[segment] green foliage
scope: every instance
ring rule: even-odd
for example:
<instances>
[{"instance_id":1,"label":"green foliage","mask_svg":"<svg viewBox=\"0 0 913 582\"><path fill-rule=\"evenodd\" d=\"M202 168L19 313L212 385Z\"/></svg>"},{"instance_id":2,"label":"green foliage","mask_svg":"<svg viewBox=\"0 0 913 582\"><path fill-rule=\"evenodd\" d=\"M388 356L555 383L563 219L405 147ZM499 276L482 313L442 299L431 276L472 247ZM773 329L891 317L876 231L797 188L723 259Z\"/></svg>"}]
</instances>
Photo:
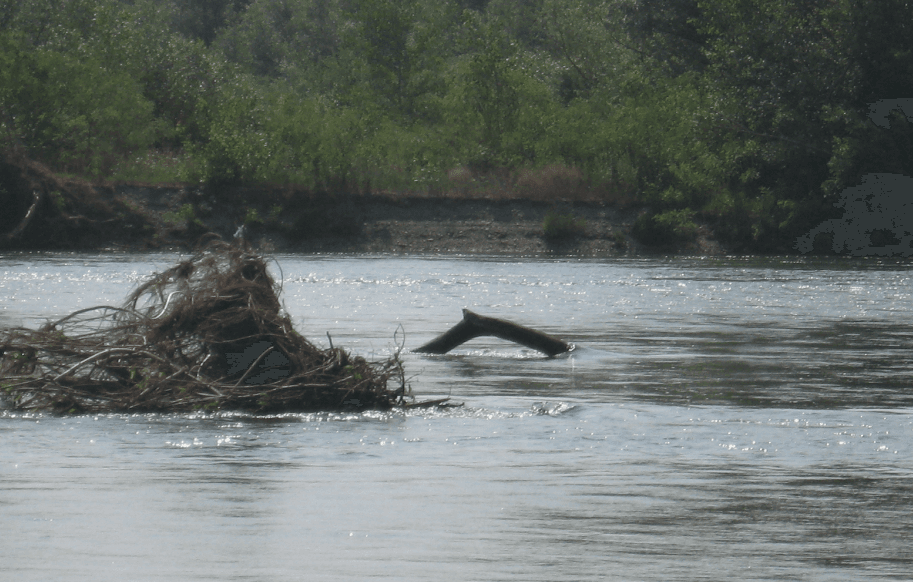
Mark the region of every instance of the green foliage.
<instances>
[{"instance_id":1,"label":"green foliage","mask_svg":"<svg viewBox=\"0 0 913 582\"><path fill-rule=\"evenodd\" d=\"M651 246L671 246L692 242L696 239L698 228L694 221L694 212L689 210L671 210L659 214L643 213L636 221L632 231L633 236L638 239L644 244Z\"/></svg>"},{"instance_id":2,"label":"green foliage","mask_svg":"<svg viewBox=\"0 0 913 582\"><path fill-rule=\"evenodd\" d=\"M67 208L66 199L60 191L56 190L50 192L49 195L56 209L61 213L65 213Z\"/></svg>"},{"instance_id":3,"label":"green foliage","mask_svg":"<svg viewBox=\"0 0 913 582\"><path fill-rule=\"evenodd\" d=\"M202 105L208 122L201 145L194 147L199 165L199 180L215 184L230 182L250 182L267 178L264 170L268 169L274 143L262 124L265 116L261 108L262 102L262 93L251 78L240 74L219 87L213 100Z\"/></svg>"},{"instance_id":4,"label":"green foliage","mask_svg":"<svg viewBox=\"0 0 913 582\"><path fill-rule=\"evenodd\" d=\"M163 214L163 220L175 226L189 227L198 226L204 226L196 215L193 205L188 203L181 206L178 210L167 212Z\"/></svg>"},{"instance_id":5,"label":"green foliage","mask_svg":"<svg viewBox=\"0 0 913 582\"><path fill-rule=\"evenodd\" d=\"M357 33L348 37L352 49L362 54L366 64L366 78L376 98L382 99L391 107L404 112L411 112L413 94L408 84L414 69L417 56L410 45L410 38L416 22L416 2L412 0L403 0L396 2L388 2L384 0L353 0L348 14L358 26Z\"/></svg>"},{"instance_id":6,"label":"green foliage","mask_svg":"<svg viewBox=\"0 0 913 582\"><path fill-rule=\"evenodd\" d=\"M508 1L352 0L132 0L6 1L0 19L0 146L20 148L57 170L89 177L144 181L293 184L318 193L339 194L378 191L437 193L453 187L447 175L462 167L476 184L505 184L505 176L525 176L524 188L543 200L569 191L602 195L607 203L635 201L652 209L638 229L647 238L670 241L688 240L695 216L714 226L722 240L742 249L775 250L792 247L789 239L822 219L842 191L873 171L911 174L913 132L910 111L896 110L879 126L869 118L870 103L913 96L913 50L908 42L913 6L908 0L762 0L536 0ZM532 184L550 168L566 168L577 184L571 189Z\"/></svg>"},{"instance_id":7,"label":"green foliage","mask_svg":"<svg viewBox=\"0 0 913 582\"><path fill-rule=\"evenodd\" d=\"M864 175L878 172L913 175L913 100L903 110L895 104L878 125L870 121L864 123L858 122L848 128L844 136L835 137L832 150L832 156L828 163L830 177L823 185L823 189L828 198L834 198L846 188L856 185ZM892 100L884 100L884 107L892 107Z\"/></svg>"},{"instance_id":8,"label":"green foliage","mask_svg":"<svg viewBox=\"0 0 913 582\"><path fill-rule=\"evenodd\" d=\"M817 194L821 184L826 180L833 136L846 130L845 122L861 113L852 107L856 71L842 44L849 25L844 4L821 1L809 2L800 7L795 0L704 2L706 8L703 32L709 37L710 79L727 97L714 114L732 133L731 140L746 139L758 144L747 160L756 170L755 188L768 190L781 199L799 200Z\"/></svg>"},{"instance_id":9,"label":"green foliage","mask_svg":"<svg viewBox=\"0 0 913 582\"><path fill-rule=\"evenodd\" d=\"M248 208L243 221L244 225L248 226L263 225L263 220L257 210L252 208Z\"/></svg>"},{"instance_id":10,"label":"green foliage","mask_svg":"<svg viewBox=\"0 0 913 582\"><path fill-rule=\"evenodd\" d=\"M546 215L543 222L543 237L550 242L557 242L570 240L581 236L585 233L586 221L569 213L559 214L556 210L551 210Z\"/></svg>"},{"instance_id":11,"label":"green foliage","mask_svg":"<svg viewBox=\"0 0 913 582\"><path fill-rule=\"evenodd\" d=\"M483 31L483 50L470 57L462 73L463 91L463 98L469 109L468 113L474 113L481 131L479 137L482 150L497 155L506 136L515 130L518 120L519 104L518 76L511 70L509 56L510 47L507 41L492 29ZM501 162L496 159L489 162Z\"/></svg>"},{"instance_id":12,"label":"green foliage","mask_svg":"<svg viewBox=\"0 0 913 582\"><path fill-rule=\"evenodd\" d=\"M622 27L625 15L621 3L595 0L544 0L541 4L539 19L544 44L553 56L554 75L553 82L558 98L565 106L576 100L585 100L591 98L596 90L608 88L616 90L627 71L634 66L635 53L619 41L626 36Z\"/></svg>"},{"instance_id":13,"label":"green foliage","mask_svg":"<svg viewBox=\"0 0 913 582\"><path fill-rule=\"evenodd\" d=\"M201 40L208 44L215 39L221 28L246 9L252 4L251 0L175 0L173 10L177 30L188 38Z\"/></svg>"},{"instance_id":14,"label":"green foliage","mask_svg":"<svg viewBox=\"0 0 913 582\"><path fill-rule=\"evenodd\" d=\"M29 50L24 40L11 34L1 34L0 39L0 76L0 110L3 114L3 139L9 144L24 144L33 155L62 171L98 176L110 174L119 159L128 153L149 147L154 141L157 128L150 103L144 99L137 83L124 72L105 71L97 60L74 58L68 55L47 49Z\"/></svg>"},{"instance_id":15,"label":"green foliage","mask_svg":"<svg viewBox=\"0 0 913 582\"><path fill-rule=\"evenodd\" d=\"M340 47L340 29L338 22L341 18L338 3L326 0L302 0L291 2L284 0L260 0L250 4L246 9L237 13L235 18L226 21L224 27L218 30L213 44L231 61L242 66L246 72L260 76L270 78L304 75L311 81L319 80L321 74L312 66L337 53Z\"/></svg>"}]
</instances>

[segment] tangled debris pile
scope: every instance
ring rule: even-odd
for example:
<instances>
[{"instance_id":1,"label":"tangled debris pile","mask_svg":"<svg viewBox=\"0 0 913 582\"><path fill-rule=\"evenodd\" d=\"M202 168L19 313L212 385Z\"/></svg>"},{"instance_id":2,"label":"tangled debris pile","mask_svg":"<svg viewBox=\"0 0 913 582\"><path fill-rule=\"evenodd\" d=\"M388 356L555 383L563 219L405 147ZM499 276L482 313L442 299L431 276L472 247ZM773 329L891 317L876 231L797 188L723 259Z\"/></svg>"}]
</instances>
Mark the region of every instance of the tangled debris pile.
<instances>
[{"instance_id":1,"label":"tangled debris pile","mask_svg":"<svg viewBox=\"0 0 913 582\"><path fill-rule=\"evenodd\" d=\"M308 411L385 409L404 404L407 390L399 349L386 361L371 362L338 348L318 349L293 329L290 318L281 309L278 286L268 273L265 259L223 242L213 242L199 254L151 278L132 293L122 307L104 306L82 309L36 330L17 328L0 330L0 393L12 409L39 410L60 413L221 410L240 410L258 413Z\"/></svg>"}]
</instances>

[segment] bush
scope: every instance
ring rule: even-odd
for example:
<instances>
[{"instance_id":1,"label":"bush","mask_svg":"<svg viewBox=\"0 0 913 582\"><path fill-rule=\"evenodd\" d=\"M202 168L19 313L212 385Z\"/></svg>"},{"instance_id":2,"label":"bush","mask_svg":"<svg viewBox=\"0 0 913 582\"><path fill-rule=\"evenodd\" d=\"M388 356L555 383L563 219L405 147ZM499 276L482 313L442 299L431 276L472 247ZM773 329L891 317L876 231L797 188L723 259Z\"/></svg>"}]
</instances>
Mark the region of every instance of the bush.
<instances>
[{"instance_id":1,"label":"bush","mask_svg":"<svg viewBox=\"0 0 913 582\"><path fill-rule=\"evenodd\" d=\"M565 241L582 236L585 232L586 223L584 219L575 217L573 214L560 214L555 211L549 211L546 216L543 222L543 237L550 242L558 242Z\"/></svg>"},{"instance_id":2,"label":"bush","mask_svg":"<svg viewBox=\"0 0 913 582\"><path fill-rule=\"evenodd\" d=\"M690 210L674 210L657 214L645 213L640 215L636 221L632 231L633 236L647 246L667 246L692 242L696 239L698 228L693 220L694 212Z\"/></svg>"},{"instance_id":3,"label":"bush","mask_svg":"<svg viewBox=\"0 0 913 582\"><path fill-rule=\"evenodd\" d=\"M162 219L166 222L176 227L184 227L188 228L203 227L203 224L196 215L193 205L188 203L181 206L178 210L166 212L162 215Z\"/></svg>"}]
</instances>

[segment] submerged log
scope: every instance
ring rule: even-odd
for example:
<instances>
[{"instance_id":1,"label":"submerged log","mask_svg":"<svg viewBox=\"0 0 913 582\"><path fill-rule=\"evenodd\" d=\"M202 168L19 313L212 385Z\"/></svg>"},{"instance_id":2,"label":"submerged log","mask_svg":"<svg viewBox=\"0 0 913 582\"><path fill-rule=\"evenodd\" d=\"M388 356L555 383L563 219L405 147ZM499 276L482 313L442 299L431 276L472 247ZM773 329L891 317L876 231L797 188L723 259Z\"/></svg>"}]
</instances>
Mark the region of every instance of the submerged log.
<instances>
[{"instance_id":1,"label":"submerged log","mask_svg":"<svg viewBox=\"0 0 913 582\"><path fill-rule=\"evenodd\" d=\"M505 320L488 317L477 314L467 309L463 309L463 320L443 334L412 351L420 353L443 354L472 339L482 336L493 336L520 344L543 353L551 357L572 350L573 346L557 338L532 329Z\"/></svg>"}]
</instances>

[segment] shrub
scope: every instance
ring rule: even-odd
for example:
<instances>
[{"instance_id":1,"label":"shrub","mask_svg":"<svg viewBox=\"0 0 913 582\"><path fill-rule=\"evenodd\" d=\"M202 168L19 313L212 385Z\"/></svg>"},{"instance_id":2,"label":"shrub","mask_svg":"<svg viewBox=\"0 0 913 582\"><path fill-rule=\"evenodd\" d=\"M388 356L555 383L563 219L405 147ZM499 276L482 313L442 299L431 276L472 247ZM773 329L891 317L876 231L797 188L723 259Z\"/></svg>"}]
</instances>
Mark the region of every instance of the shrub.
<instances>
[{"instance_id":1,"label":"shrub","mask_svg":"<svg viewBox=\"0 0 913 582\"><path fill-rule=\"evenodd\" d=\"M197 218L193 205L188 203L181 206L178 210L166 212L162 216L164 221L174 226L178 227L182 226L187 227L197 226L202 227L203 225L199 218Z\"/></svg>"},{"instance_id":2,"label":"shrub","mask_svg":"<svg viewBox=\"0 0 913 582\"><path fill-rule=\"evenodd\" d=\"M694 212L690 210L672 210L657 214L644 213L640 215L634 225L632 234L644 244L651 246L666 246L691 242L696 239L698 227L693 221Z\"/></svg>"},{"instance_id":3,"label":"shrub","mask_svg":"<svg viewBox=\"0 0 913 582\"><path fill-rule=\"evenodd\" d=\"M575 217L573 214L560 214L555 211L549 211L546 216L543 222L543 236L547 241L554 242L564 241L584 235L586 223L584 219Z\"/></svg>"},{"instance_id":4,"label":"shrub","mask_svg":"<svg viewBox=\"0 0 913 582\"><path fill-rule=\"evenodd\" d=\"M244 225L249 227L258 226L262 225L264 222L257 210L252 208L248 208L245 215L244 220Z\"/></svg>"}]
</instances>

